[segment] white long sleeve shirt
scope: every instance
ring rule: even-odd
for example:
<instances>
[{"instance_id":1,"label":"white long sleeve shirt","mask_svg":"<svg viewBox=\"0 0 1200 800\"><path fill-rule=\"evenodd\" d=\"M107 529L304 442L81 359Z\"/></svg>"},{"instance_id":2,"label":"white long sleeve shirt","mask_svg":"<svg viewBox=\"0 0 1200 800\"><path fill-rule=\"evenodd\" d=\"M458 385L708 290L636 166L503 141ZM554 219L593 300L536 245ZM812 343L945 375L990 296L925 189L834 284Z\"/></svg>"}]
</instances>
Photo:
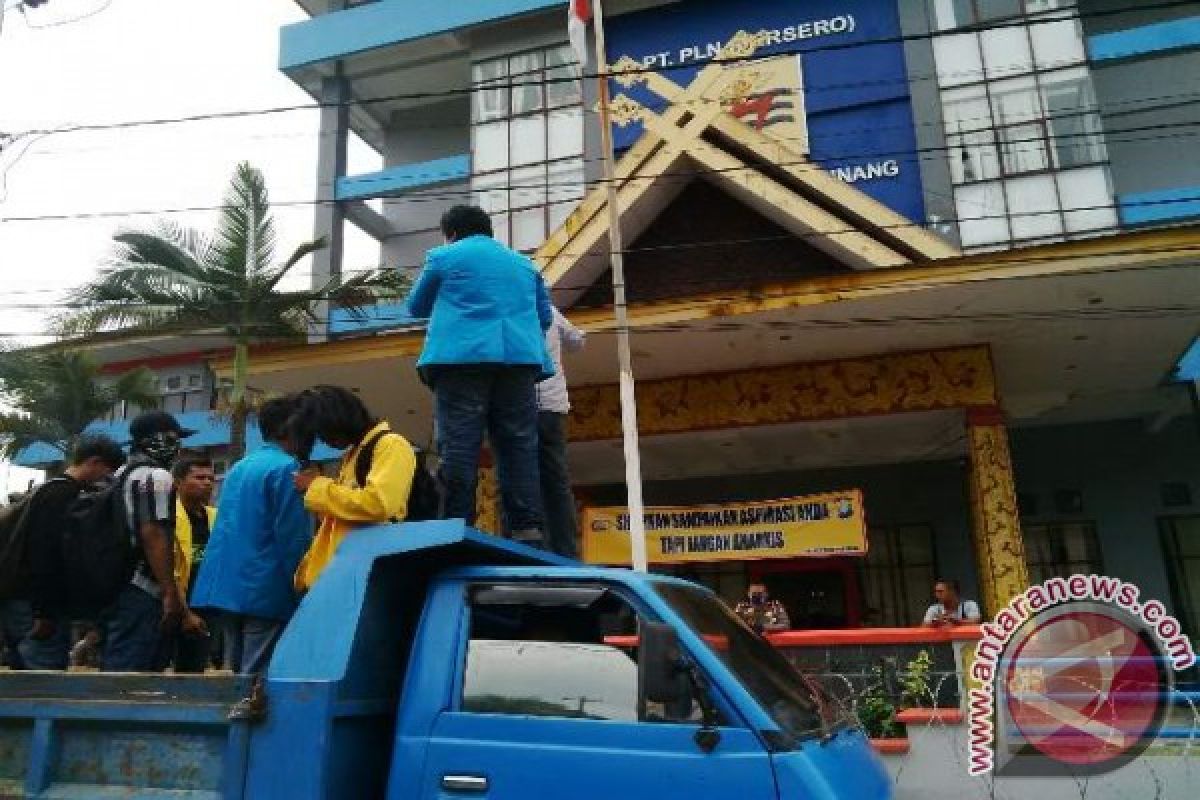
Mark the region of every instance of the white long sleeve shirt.
<instances>
[{"instance_id":1,"label":"white long sleeve shirt","mask_svg":"<svg viewBox=\"0 0 1200 800\"><path fill-rule=\"evenodd\" d=\"M570 406L566 380L562 363L562 352L576 352L582 350L586 341L586 334L572 325L557 309L553 309L553 321L546 333L547 348L554 362L555 375L537 385L537 410L565 414L569 412Z\"/></svg>"}]
</instances>

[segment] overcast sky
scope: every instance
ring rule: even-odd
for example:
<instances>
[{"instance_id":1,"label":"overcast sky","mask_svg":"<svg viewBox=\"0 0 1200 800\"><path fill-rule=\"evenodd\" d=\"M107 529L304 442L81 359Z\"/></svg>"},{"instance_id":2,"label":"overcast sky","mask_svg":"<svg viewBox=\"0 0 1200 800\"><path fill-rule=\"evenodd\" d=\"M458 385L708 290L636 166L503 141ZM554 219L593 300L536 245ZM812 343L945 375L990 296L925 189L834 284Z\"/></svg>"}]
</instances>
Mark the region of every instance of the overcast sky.
<instances>
[{"instance_id":1,"label":"overcast sky","mask_svg":"<svg viewBox=\"0 0 1200 800\"><path fill-rule=\"evenodd\" d=\"M108 131L66 133L18 141L0 154L0 264L0 332L6 342L45 332L45 317L64 289L91 277L105 256L111 235L121 228L151 226L155 216L20 221L16 218L150 210L217 205L236 163L245 159L263 169L273 202L310 201L315 197L318 112L306 111ZM9 133L68 125L166 118L311 103L313 99L277 70L279 27L306 16L292 0L53 0L24 15L8 6L0 36L0 132ZM276 208L281 251L312 236L312 212L310 205ZM367 239L354 237L348 246L346 266L374 266L379 255ZM350 173L378 169L378 156L362 144L352 148ZM212 212L170 215L192 226L210 227Z\"/></svg>"}]
</instances>

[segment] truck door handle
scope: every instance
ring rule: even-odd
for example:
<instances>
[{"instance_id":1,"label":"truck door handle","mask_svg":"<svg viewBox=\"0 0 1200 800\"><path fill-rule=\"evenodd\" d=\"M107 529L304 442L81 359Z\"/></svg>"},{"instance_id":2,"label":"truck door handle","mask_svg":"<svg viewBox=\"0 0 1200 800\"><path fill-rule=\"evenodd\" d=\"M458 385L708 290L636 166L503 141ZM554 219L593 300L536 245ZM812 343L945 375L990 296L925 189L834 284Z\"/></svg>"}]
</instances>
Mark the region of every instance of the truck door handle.
<instances>
[{"instance_id":1,"label":"truck door handle","mask_svg":"<svg viewBox=\"0 0 1200 800\"><path fill-rule=\"evenodd\" d=\"M443 775L441 783L442 789L448 791L479 793L488 791L489 784L487 777L474 775Z\"/></svg>"}]
</instances>

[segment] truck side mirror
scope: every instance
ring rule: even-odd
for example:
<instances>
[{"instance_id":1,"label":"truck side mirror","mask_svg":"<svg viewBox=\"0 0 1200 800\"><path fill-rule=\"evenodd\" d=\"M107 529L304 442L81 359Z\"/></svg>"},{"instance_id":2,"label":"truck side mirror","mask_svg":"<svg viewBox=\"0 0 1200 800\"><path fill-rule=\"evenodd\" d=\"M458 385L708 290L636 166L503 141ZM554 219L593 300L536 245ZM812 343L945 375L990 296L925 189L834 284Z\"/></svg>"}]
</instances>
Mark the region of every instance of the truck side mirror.
<instances>
[{"instance_id":1,"label":"truck side mirror","mask_svg":"<svg viewBox=\"0 0 1200 800\"><path fill-rule=\"evenodd\" d=\"M662 623L642 621L640 628L638 661L639 681L643 702L660 703L669 708L677 708L685 704L690 705L692 691L677 634L672 626Z\"/></svg>"}]
</instances>

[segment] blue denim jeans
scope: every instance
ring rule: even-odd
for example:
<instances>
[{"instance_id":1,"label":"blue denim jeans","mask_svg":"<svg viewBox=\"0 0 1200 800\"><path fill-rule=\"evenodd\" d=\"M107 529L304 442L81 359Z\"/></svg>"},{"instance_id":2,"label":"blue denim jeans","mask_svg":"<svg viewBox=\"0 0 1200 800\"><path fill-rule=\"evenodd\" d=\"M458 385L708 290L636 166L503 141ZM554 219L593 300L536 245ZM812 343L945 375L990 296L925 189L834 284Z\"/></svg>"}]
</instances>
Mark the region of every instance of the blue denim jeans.
<instances>
[{"instance_id":1,"label":"blue denim jeans","mask_svg":"<svg viewBox=\"0 0 1200 800\"><path fill-rule=\"evenodd\" d=\"M161 631L162 601L132 584L124 588L115 603L106 613L106 628L104 646L101 662L103 671L120 672L141 672L162 671L170 660L169 642Z\"/></svg>"},{"instance_id":2,"label":"blue denim jeans","mask_svg":"<svg viewBox=\"0 0 1200 800\"><path fill-rule=\"evenodd\" d=\"M476 492L480 451L485 431L497 462L501 496L508 528L512 531L541 531L543 527L538 465L538 440L535 384L539 373L538 368L489 365L439 367L431 371L434 392L438 450L445 493L445 517L462 518L472 525L476 517Z\"/></svg>"},{"instance_id":3,"label":"blue denim jeans","mask_svg":"<svg viewBox=\"0 0 1200 800\"><path fill-rule=\"evenodd\" d=\"M286 622L222 611L216 615L216 624L223 640L223 667L238 674L259 674L265 672Z\"/></svg>"},{"instance_id":4,"label":"blue denim jeans","mask_svg":"<svg viewBox=\"0 0 1200 800\"><path fill-rule=\"evenodd\" d=\"M0 604L0 634L2 649L7 650L9 665L13 669L36 670L65 670L68 664L71 624L69 619L54 620L55 626L54 634L45 639L32 639L29 635L33 627L34 620L32 606L28 601L16 599Z\"/></svg>"}]
</instances>

